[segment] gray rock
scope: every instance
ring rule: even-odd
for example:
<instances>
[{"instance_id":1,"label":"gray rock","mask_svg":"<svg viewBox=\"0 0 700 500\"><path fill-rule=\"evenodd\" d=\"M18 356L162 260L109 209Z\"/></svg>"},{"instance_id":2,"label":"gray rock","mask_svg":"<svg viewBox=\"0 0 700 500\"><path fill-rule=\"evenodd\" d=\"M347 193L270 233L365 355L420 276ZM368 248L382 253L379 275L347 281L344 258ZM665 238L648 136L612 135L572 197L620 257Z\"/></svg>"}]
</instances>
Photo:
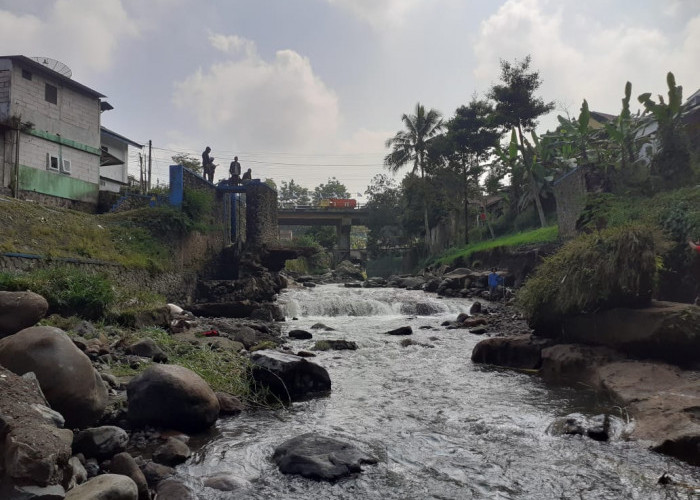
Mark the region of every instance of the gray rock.
<instances>
[{"instance_id":1,"label":"gray rock","mask_svg":"<svg viewBox=\"0 0 700 500\"><path fill-rule=\"evenodd\" d=\"M123 452L114 456L111 460L109 468L112 473L126 476L132 479L137 486L139 500L150 500L150 494L147 481L143 473L137 464L135 459L128 453Z\"/></svg>"},{"instance_id":2,"label":"gray rock","mask_svg":"<svg viewBox=\"0 0 700 500\"><path fill-rule=\"evenodd\" d=\"M72 474L69 483L68 489L71 489L78 485L82 484L87 481L88 477L87 471L80 460L77 456L74 456L69 459L69 464L72 470Z\"/></svg>"},{"instance_id":3,"label":"gray rock","mask_svg":"<svg viewBox=\"0 0 700 500\"><path fill-rule=\"evenodd\" d=\"M250 486L248 482L233 475L225 472L221 472L210 476L204 479L204 486L221 491L229 492L242 490L246 489Z\"/></svg>"},{"instance_id":4,"label":"gray rock","mask_svg":"<svg viewBox=\"0 0 700 500\"><path fill-rule=\"evenodd\" d=\"M86 339L92 339L97 336L97 332L93 324L89 321L83 320L75 326L75 327L71 330L79 336L83 337Z\"/></svg>"},{"instance_id":5,"label":"gray rock","mask_svg":"<svg viewBox=\"0 0 700 500\"><path fill-rule=\"evenodd\" d=\"M67 484L71 475L71 470L68 464L71 454L71 443L73 435L70 430L57 428L52 421L36 410L46 402L34 384L0 366L0 448L1 452L0 465L0 477L4 477L8 491L12 490L14 484L46 486ZM15 498L7 495L0 498Z\"/></svg>"},{"instance_id":6,"label":"gray rock","mask_svg":"<svg viewBox=\"0 0 700 500\"><path fill-rule=\"evenodd\" d=\"M391 335L410 335L414 332L412 332L412 328L409 326L405 326L389 331L386 332L386 334Z\"/></svg>"},{"instance_id":7,"label":"gray rock","mask_svg":"<svg viewBox=\"0 0 700 500\"><path fill-rule=\"evenodd\" d=\"M52 408L62 414L68 427L84 427L92 424L102 415L107 403L107 390L99 375L93 367L88 357L76 347L67 335L61 329L45 326L27 328L11 336L0 339L0 364L17 374L23 374L30 371L35 373L45 396Z\"/></svg>"},{"instance_id":8,"label":"gray rock","mask_svg":"<svg viewBox=\"0 0 700 500\"><path fill-rule=\"evenodd\" d=\"M299 340L305 340L310 339L313 337L311 333L304 330L295 329L288 332L288 336L291 338Z\"/></svg>"},{"instance_id":9,"label":"gray rock","mask_svg":"<svg viewBox=\"0 0 700 500\"><path fill-rule=\"evenodd\" d=\"M198 500L197 496L191 488L181 481L173 478L169 478L158 483L156 490L158 499L171 500Z\"/></svg>"},{"instance_id":10,"label":"gray rock","mask_svg":"<svg viewBox=\"0 0 700 500\"><path fill-rule=\"evenodd\" d=\"M284 401L294 401L320 393L326 393L331 390L331 381L327 371L322 367L297 356L269 350L263 350L254 353L251 357L253 364L252 376L255 381L266 387L277 397Z\"/></svg>"},{"instance_id":11,"label":"gray rock","mask_svg":"<svg viewBox=\"0 0 700 500\"><path fill-rule=\"evenodd\" d=\"M361 464L377 464L377 459L363 452L353 445L345 442L311 433L303 435L290 439L275 449L273 460L283 474L298 474L304 477L317 480L333 481L351 474L362 472Z\"/></svg>"},{"instance_id":12,"label":"gray rock","mask_svg":"<svg viewBox=\"0 0 700 500\"><path fill-rule=\"evenodd\" d=\"M23 486L4 482L0 484L0 498L11 500L63 500L65 497L65 489L60 485L39 486L35 485L25 485Z\"/></svg>"},{"instance_id":13,"label":"gray rock","mask_svg":"<svg viewBox=\"0 0 700 500\"><path fill-rule=\"evenodd\" d=\"M315 323L315 324L310 327L310 328L315 330L317 329L321 329L325 331L335 331L335 329L326 325L322 323Z\"/></svg>"},{"instance_id":14,"label":"gray rock","mask_svg":"<svg viewBox=\"0 0 700 500\"><path fill-rule=\"evenodd\" d=\"M124 475L112 474L103 474L95 477L83 484L68 491L64 500L138 500L138 491L137 486L132 479Z\"/></svg>"},{"instance_id":15,"label":"gray rock","mask_svg":"<svg viewBox=\"0 0 700 500\"><path fill-rule=\"evenodd\" d=\"M153 339L149 338L144 338L125 348L127 353L151 359L154 361L159 362L167 363L168 359L164 351L157 345Z\"/></svg>"},{"instance_id":16,"label":"gray rock","mask_svg":"<svg viewBox=\"0 0 700 500\"><path fill-rule=\"evenodd\" d=\"M245 406L239 399L232 395L227 393L217 391L215 393L217 398L219 402L220 410L220 415L236 415L241 413L245 408Z\"/></svg>"},{"instance_id":17,"label":"gray rock","mask_svg":"<svg viewBox=\"0 0 700 500\"><path fill-rule=\"evenodd\" d=\"M38 413L38 414L42 416L47 423L59 428L63 428L65 424L65 420L61 414L42 404L35 403L30 406Z\"/></svg>"},{"instance_id":18,"label":"gray rock","mask_svg":"<svg viewBox=\"0 0 700 500\"><path fill-rule=\"evenodd\" d=\"M313 350L323 351L328 350L357 350L358 346L355 342L341 339L330 339L326 340L320 340L315 343Z\"/></svg>"},{"instance_id":19,"label":"gray rock","mask_svg":"<svg viewBox=\"0 0 700 500\"><path fill-rule=\"evenodd\" d=\"M167 441L156 449L153 454L153 460L158 463L169 466L174 466L184 462L188 459L191 454L189 447L182 441L171 436Z\"/></svg>"},{"instance_id":20,"label":"gray rock","mask_svg":"<svg viewBox=\"0 0 700 500\"><path fill-rule=\"evenodd\" d=\"M545 339L539 339L526 334L512 337L498 337L481 340L474 348L471 356L472 362L489 364L506 367L526 369L538 369L542 364L542 350L552 342Z\"/></svg>"},{"instance_id":21,"label":"gray rock","mask_svg":"<svg viewBox=\"0 0 700 500\"><path fill-rule=\"evenodd\" d=\"M35 325L39 320L45 316L49 306L45 298L35 293L27 291L21 292L0 291L0 338L12 335L24 329Z\"/></svg>"},{"instance_id":22,"label":"gray rock","mask_svg":"<svg viewBox=\"0 0 700 500\"><path fill-rule=\"evenodd\" d=\"M149 486L154 487L160 482L173 476L176 472L174 468L153 462L149 462L144 465L141 468Z\"/></svg>"},{"instance_id":23,"label":"gray rock","mask_svg":"<svg viewBox=\"0 0 700 500\"><path fill-rule=\"evenodd\" d=\"M217 419L220 409L218 400L215 393L201 377L188 369L177 365L154 365L131 380L127 386L128 408L128 417L135 425L151 425L170 428L187 432L199 432L211 427Z\"/></svg>"},{"instance_id":24,"label":"gray rock","mask_svg":"<svg viewBox=\"0 0 700 500\"><path fill-rule=\"evenodd\" d=\"M102 427L89 428L81 431L76 435L73 447L74 453L81 453L88 458L92 457L101 461L110 458L116 454L125 451L129 440L127 433L119 427L115 426L100 426Z\"/></svg>"},{"instance_id":25,"label":"gray rock","mask_svg":"<svg viewBox=\"0 0 700 500\"><path fill-rule=\"evenodd\" d=\"M482 305L479 301L475 301L470 308L469 314L472 315L477 314L482 312Z\"/></svg>"}]
</instances>

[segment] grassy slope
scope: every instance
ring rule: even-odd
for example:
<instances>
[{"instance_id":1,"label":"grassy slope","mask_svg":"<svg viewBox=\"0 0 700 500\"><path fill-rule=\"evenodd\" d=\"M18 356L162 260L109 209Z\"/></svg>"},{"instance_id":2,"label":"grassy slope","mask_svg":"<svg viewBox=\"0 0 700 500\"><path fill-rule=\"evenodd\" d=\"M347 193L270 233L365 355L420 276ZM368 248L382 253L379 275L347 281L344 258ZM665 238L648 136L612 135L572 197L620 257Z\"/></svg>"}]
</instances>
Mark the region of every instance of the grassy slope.
<instances>
[{"instance_id":1,"label":"grassy slope","mask_svg":"<svg viewBox=\"0 0 700 500\"><path fill-rule=\"evenodd\" d=\"M131 267L167 267L171 254L169 247L159 234L156 227L149 229L148 225L138 221L152 221L155 215L153 210L147 213L136 210L125 215L119 214L94 215L66 209L46 207L35 203L0 196L0 253L13 252L41 255L47 257L93 259L118 263Z\"/></svg>"},{"instance_id":2,"label":"grassy slope","mask_svg":"<svg viewBox=\"0 0 700 500\"><path fill-rule=\"evenodd\" d=\"M517 247L526 245L546 243L557 241L558 237L558 226L551 226L547 227L518 233L501 237L493 240L489 240L478 242L462 247L454 248L450 249L435 261L440 264L450 264L458 258L466 259L474 253L498 247Z\"/></svg>"}]
</instances>

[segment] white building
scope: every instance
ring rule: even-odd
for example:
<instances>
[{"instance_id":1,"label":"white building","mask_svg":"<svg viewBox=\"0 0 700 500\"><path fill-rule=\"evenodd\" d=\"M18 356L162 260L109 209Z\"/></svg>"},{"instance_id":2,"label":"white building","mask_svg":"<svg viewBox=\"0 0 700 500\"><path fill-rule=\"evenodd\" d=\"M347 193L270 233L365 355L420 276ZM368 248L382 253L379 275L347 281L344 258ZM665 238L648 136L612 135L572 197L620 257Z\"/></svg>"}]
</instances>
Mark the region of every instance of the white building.
<instances>
[{"instance_id":1,"label":"white building","mask_svg":"<svg viewBox=\"0 0 700 500\"><path fill-rule=\"evenodd\" d=\"M23 198L34 199L42 203L92 211L97 204L100 183L102 150L100 116L103 109L112 109L109 104L101 100L104 95L71 79L70 70L51 59L34 59L23 56L0 56L0 189L10 190Z\"/></svg>"},{"instance_id":2,"label":"white building","mask_svg":"<svg viewBox=\"0 0 700 500\"><path fill-rule=\"evenodd\" d=\"M100 166L100 191L107 191L116 193L120 192L122 187L128 186L128 150L129 146L140 149L144 146L135 142L103 126L101 128L101 148L102 152Z\"/></svg>"}]
</instances>

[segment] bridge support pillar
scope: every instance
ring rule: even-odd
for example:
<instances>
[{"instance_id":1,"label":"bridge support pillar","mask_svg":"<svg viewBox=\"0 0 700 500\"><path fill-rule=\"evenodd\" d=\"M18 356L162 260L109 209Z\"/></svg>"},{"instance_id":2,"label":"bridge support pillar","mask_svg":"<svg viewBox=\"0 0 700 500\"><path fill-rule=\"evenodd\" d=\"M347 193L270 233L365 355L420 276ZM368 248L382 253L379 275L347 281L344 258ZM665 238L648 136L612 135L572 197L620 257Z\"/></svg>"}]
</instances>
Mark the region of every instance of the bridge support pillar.
<instances>
[{"instance_id":1,"label":"bridge support pillar","mask_svg":"<svg viewBox=\"0 0 700 500\"><path fill-rule=\"evenodd\" d=\"M343 218L342 223L336 226L337 242L337 249L335 257L336 259L336 263L350 258L350 247L351 221L350 219Z\"/></svg>"}]
</instances>

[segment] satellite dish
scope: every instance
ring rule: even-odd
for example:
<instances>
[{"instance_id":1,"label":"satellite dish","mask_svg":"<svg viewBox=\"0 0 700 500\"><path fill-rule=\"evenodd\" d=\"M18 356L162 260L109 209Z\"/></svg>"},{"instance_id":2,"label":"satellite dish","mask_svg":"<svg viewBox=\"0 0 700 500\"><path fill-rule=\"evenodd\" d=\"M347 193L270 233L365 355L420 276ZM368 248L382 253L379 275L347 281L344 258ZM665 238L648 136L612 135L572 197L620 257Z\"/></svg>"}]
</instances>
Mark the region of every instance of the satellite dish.
<instances>
[{"instance_id":1,"label":"satellite dish","mask_svg":"<svg viewBox=\"0 0 700 500\"><path fill-rule=\"evenodd\" d=\"M54 71L60 74L65 77L70 78L72 77L72 71L68 66L61 62L57 60L51 58L45 57L32 57L31 59L41 64L49 69Z\"/></svg>"}]
</instances>

